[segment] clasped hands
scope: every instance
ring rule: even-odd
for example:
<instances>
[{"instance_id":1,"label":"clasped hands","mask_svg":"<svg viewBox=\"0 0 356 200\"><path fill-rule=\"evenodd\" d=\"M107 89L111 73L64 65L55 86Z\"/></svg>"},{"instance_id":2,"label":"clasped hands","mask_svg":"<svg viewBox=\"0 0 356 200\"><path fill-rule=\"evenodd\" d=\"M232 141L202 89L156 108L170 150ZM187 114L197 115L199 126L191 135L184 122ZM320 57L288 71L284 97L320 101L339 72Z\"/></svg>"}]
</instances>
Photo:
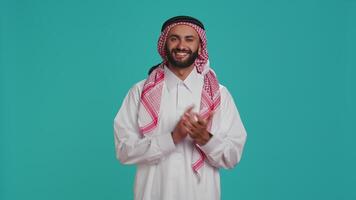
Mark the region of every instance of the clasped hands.
<instances>
[{"instance_id":1,"label":"clasped hands","mask_svg":"<svg viewBox=\"0 0 356 200\"><path fill-rule=\"evenodd\" d=\"M214 112L210 112L208 117L207 119L203 119L198 113L192 112L192 111L194 107L192 106L185 111L180 120L177 124L172 133L172 137L175 144L177 144L189 135L193 140L193 141L199 145L204 145L209 141L212 136L212 135L207 129L208 125L212 118Z\"/></svg>"}]
</instances>

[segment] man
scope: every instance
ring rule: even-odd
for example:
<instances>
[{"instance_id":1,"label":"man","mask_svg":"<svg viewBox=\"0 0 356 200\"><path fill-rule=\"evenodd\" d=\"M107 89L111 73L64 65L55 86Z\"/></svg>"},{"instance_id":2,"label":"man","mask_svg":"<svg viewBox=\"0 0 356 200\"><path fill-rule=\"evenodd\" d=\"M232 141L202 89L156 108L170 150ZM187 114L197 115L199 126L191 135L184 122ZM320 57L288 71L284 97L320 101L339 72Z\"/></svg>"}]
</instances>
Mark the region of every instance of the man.
<instances>
[{"instance_id":1,"label":"man","mask_svg":"<svg viewBox=\"0 0 356 200\"><path fill-rule=\"evenodd\" d=\"M219 84L214 72L209 65L205 28L199 20L186 16L177 16L168 20L163 24L158 44L158 50L164 62L150 69L149 75L146 79L134 85L127 95L114 121L115 145L118 159L124 164L136 164L137 168L134 192L136 200L211 200L220 199L220 183L219 168L232 168L240 161L246 138L246 133L231 95L225 87Z\"/></svg>"}]
</instances>

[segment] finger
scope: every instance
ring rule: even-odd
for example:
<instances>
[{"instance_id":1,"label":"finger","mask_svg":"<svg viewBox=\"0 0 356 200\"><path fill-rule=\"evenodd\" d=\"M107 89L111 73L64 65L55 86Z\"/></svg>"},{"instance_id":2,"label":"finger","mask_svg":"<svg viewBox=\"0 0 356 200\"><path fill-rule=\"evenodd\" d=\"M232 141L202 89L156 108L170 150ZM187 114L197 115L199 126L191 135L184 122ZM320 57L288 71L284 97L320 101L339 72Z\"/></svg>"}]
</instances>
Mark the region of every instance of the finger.
<instances>
[{"instance_id":1,"label":"finger","mask_svg":"<svg viewBox=\"0 0 356 200\"><path fill-rule=\"evenodd\" d=\"M199 138L203 136L201 135L203 135L206 128L205 127L199 128L192 127L189 129L189 133L192 135L193 135L194 138Z\"/></svg>"},{"instance_id":2,"label":"finger","mask_svg":"<svg viewBox=\"0 0 356 200\"><path fill-rule=\"evenodd\" d=\"M188 117L184 115L182 118L182 122L184 125L189 127L190 128L197 128L196 123L196 122L192 120L192 117Z\"/></svg>"},{"instance_id":3,"label":"finger","mask_svg":"<svg viewBox=\"0 0 356 200\"><path fill-rule=\"evenodd\" d=\"M187 121L183 121L183 123L184 127L185 127L190 130L194 128L194 126L189 122L191 121L185 120Z\"/></svg>"},{"instance_id":4,"label":"finger","mask_svg":"<svg viewBox=\"0 0 356 200\"><path fill-rule=\"evenodd\" d=\"M188 132L188 133L192 139L195 139L199 136L194 132Z\"/></svg>"},{"instance_id":5,"label":"finger","mask_svg":"<svg viewBox=\"0 0 356 200\"><path fill-rule=\"evenodd\" d=\"M207 115L209 116L205 119L200 116L198 116L198 120L199 124L203 125L204 126L208 124L212 119L214 114L214 111L212 111Z\"/></svg>"},{"instance_id":6,"label":"finger","mask_svg":"<svg viewBox=\"0 0 356 200\"><path fill-rule=\"evenodd\" d=\"M208 121L209 120L202 118L204 117L198 116L198 122L201 127L203 127L207 125Z\"/></svg>"},{"instance_id":7,"label":"finger","mask_svg":"<svg viewBox=\"0 0 356 200\"><path fill-rule=\"evenodd\" d=\"M183 128L185 132L186 133L190 134L190 129L186 127L183 127Z\"/></svg>"},{"instance_id":8,"label":"finger","mask_svg":"<svg viewBox=\"0 0 356 200\"><path fill-rule=\"evenodd\" d=\"M187 112L185 112L183 116L187 119L185 120L190 120L191 116L191 113Z\"/></svg>"},{"instance_id":9,"label":"finger","mask_svg":"<svg viewBox=\"0 0 356 200\"><path fill-rule=\"evenodd\" d=\"M190 123L191 127L195 129L195 130L199 130L200 129L204 127L202 125L197 122L199 121L193 121L195 122L190 121Z\"/></svg>"},{"instance_id":10,"label":"finger","mask_svg":"<svg viewBox=\"0 0 356 200\"><path fill-rule=\"evenodd\" d=\"M197 114L193 112L185 112L183 116L192 123L199 121L198 120Z\"/></svg>"},{"instance_id":11,"label":"finger","mask_svg":"<svg viewBox=\"0 0 356 200\"><path fill-rule=\"evenodd\" d=\"M197 115L197 120L198 118L197 122L199 125L203 125L207 122L204 121L206 120L204 119L199 115Z\"/></svg>"},{"instance_id":12,"label":"finger","mask_svg":"<svg viewBox=\"0 0 356 200\"><path fill-rule=\"evenodd\" d=\"M194 113L188 114L189 113L185 113L182 118L183 119L184 119L187 124L188 122L191 126L196 127L197 118Z\"/></svg>"},{"instance_id":13,"label":"finger","mask_svg":"<svg viewBox=\"0 0 356 200\"><path fill-rule=\"evenodd\" d=\"M197 113L192 113L192 117L191 117L194 122L198 122L199 120L199 114Z\"/></svg>"},{"instance_id":14,"label":"finger","mask_svg":"<svg viewBox=\"0 0 356 200\"><path fill-rule=\"evenodd\" d=\"M185 113L189 113L188 114L192 112L193 108L195 107L194 104L190 106L186 109Z\"/></svg>"},{"instance_id":15,"label":"finger","mask_svg":"<svg viewBox=\"0 0 356 200\"><path fill-rule=\"evenodd\" d=\"M204 124L203 126L199 121L194 121L196 122L191 122L191 125L197 130L203 129L204 128Z\"/></svg>"},{"instance_id":16,"label":"finger","mask_svg":"<svg viewBox=\"0 0 356 200\"><path fill-rule=\"evenodd\" d=\"M181 119L181 122L188 122L189 121L189 117L185 115L183 115Z\"/></svg>"}]
</instances>

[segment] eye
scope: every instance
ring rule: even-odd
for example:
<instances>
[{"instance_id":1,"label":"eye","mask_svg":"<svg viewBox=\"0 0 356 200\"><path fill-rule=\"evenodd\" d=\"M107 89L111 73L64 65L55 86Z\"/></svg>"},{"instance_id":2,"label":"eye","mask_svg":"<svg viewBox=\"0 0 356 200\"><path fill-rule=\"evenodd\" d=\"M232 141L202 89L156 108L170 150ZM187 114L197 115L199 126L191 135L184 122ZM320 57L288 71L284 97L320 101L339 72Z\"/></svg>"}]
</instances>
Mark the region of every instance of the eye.
<instances>
[{"instance_id":1,"label":"eye","mask_svg":"<svg viewBox=\"0 0 356 200\"><path fill-rule=\"evenodd\" d=\"M178 39L175 37L171 37L170 40L172 42L176 41Z\"/></svg>"}]
</instances>

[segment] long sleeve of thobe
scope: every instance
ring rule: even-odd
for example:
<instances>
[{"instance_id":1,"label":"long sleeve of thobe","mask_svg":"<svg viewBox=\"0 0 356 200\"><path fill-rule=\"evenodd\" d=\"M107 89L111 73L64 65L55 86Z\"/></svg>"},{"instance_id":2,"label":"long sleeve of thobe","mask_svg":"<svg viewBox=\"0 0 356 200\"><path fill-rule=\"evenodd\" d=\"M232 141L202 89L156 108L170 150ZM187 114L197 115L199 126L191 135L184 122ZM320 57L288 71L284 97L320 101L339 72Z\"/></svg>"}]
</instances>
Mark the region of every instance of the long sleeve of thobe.
<instances>
[{"instance_id":1,"label":"long sleeve of thobe","mask_svg":"<svg viewBox=\"0 0 356 200\"><path fill-rule=\"evenodd\" d=\"M138 109L140 93L140 87L136 84L129 92L126 96L122 105L114 120L114 133L115 141L116 155L120 162L124 164L151 164L159 162L160 158L161 158L173 151L175 147L171 134L156 134L144 136L139 132L137 118Z\"/></svg>"},{"instance_id":2,"label":"long sleeve of thobe","mask_svg":"<svg viewBox=\"0 0 356 200\"><path fill-rule=\"evenodd\" d=\"M232 97L226 88L222 86L221 91L222 95L222 99L220 111L215 114L218 115L213 117L213 121L212 132L213 136L206 145L201 146L201 148L206 155L208 160L209 164L218 168L233 168L240 161L243 149L246 139L246 132L240 118L239 113Z\"/></svg>"}]
</instances>

